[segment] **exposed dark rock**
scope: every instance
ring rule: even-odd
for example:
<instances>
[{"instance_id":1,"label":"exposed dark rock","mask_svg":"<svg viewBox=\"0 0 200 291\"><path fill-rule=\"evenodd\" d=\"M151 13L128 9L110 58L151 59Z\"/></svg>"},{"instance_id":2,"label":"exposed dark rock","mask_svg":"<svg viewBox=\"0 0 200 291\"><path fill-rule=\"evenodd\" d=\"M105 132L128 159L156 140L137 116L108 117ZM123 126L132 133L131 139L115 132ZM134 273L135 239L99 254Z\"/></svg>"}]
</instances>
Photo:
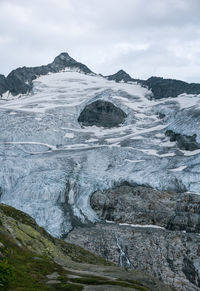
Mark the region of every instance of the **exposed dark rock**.
<instances>
[{"instance_id":1,"label":"exposed dark rock","mask_svg":"<svg viewBox=\"0 0 200 291\"><path fill-rule=\"evenodd\" d=\"M189 84L189 83L183 81L172 79L166 79L159 77L152 77L144 81L140 81L138 82L145 86L152 91L154 99L158 99L170 97L176 97L181 94L185 93L190 94L200 94L200 84L194 83Z\"/></svg>"},{"instance_id":2,"label":"exposed dark rock","mask_svg":"<svg viewBox=\"0 0 200 291\"><path fill-rule=\"evenodd\" d=\"M167 226L168 229L173 230L184 230L188 232L195 232L200 233L200 195L195 194L183 193L176 198L176 202L175 215L171 217L171 218Z\"/></svg>"},{"instance_id":3,"label":"exposed dark rock","mask_svg":"<svg viewBox=\"0 0 200 291\"><path fill-rule=\"evenodd\" d=\"M104 257L118 263L121 252L131 268L141 269L149 272L167 284L179 290L199 290L200 266L200 238L199 234L194 234L200 232L200 196L196 194L184 193L176 193L160 191L145 187L139 186L133 187L128 183L109 190L95 192L91 198L91 205L101 219L111 222L98 224L92 227L76 228L67 236L67 241L75 243L88 249ZM144 225L155 225L155 228L146 226ZM137 227L133 225L141 225L141 227ZM120 225L120 223L129 225Z\"/></svg>"},{"instance_id":4,"label":"exposed dark rock","mask_svg":"<svg viewBox=\"0 0 200 291\"><path fill-rule=\"evenodd\" d=\"M120 109L110 102L105 101L101 100L98 100L86 106L82 112L81 112L79 117L78 120L82 125L87 126L91 126L93 125L105 127L109 128L118 126L122 123L123 123L126 117L126 116L125 112Z\"/></svg>"},{"instance_id":5,"label":"exposed dark rock","mask_svg":"<svg viewBox=\"0 0 200 291\"><path fill-rule=\"evenodd\" d=\"M199 149L200 149L200 144L196 142L196 134L195 134L191 136L184 135L177 133L176 133L171 130L167 130L165 134L166 136L170 137L170 141L172 142L176 141L177 143L177 145L180 149L185 150L193 151Z\"/></svg>"},{"instance_id":6,"label":"exposed dark rock","mask_svg":"<svg viewBox=\"0 0 200 291\"><path fill-rule=\"evenodd\" d=\"M8 90L7 82L5 76L0 74L0 95L1 95Z\"/></svg>"},{"instance_id":7,"label":"exposed dark rock","mask_svg":"<svg viewBox=\"0 0 200 291\"><path fill-rule=\"evenodd\" d=\"M91 206L95 211L101 219L113 221L120 223L139 224L157 224L166 227L171 218L175 213L176 204L173 193L164 192L145 187L133 187L128 185L124 185L118 187L101 192L102 191L98 191L93 194L91 198Z\"/></svg>"},{"instance_id":8,"label":"exposed dark rock","mask_svg":"<svg viewBox=\"0 0 200 291\"><path fill-rule=\"evenodd\" d=\"M158 191L151 188L143 187L139 186L135 187L129 185L125 185L101 192L101 191L95 192L91 198L91 206L101 219L122 223L137 224L153 224L161 226L171 230L183 230L189 232L200 232L200 196L196 194L183 193L179 194L171 192Z\"/></svg>"},{"instance_id":9,"label":"exposed dark rock","mask_svg":"<svg viewBox=\"0 0 200 291\"><path fill-rule=\"evenodd\" d=\"M76 69L80 70L85 73L92 73L88 67L83 64L76 61L72 58L66 53L62 53L55 58L53 62L49 64L44 66L32 67L26 67L18 68L12 71L6 78L2 75L0 75L0 95L9 90L13 95L22 94L29 92L32 88L32 81L38 76L47 74L50 72L58 72L62 70L67 67ZM178 80L170 79L166 79L159 77L152 77L146 80L134 79L122 69L115 74L107 76L105 77L109 80L114 80L117 82L123 81L126 82L136 82L141 85L148 88L152 93L152 97L156 99L171 97L175 97L183 93L192 94L200 94L200 84L194 83L189 84L189 83Z\"/></svg>"},{"instance_id":10,"label":"exposed dark rock","mask_svg":"<svg viewBox=\"0 0 200 291\"><path fill-rule=\"evenodd\" d=\"M130 82L135 81L132 77L123 70L121 70L116 73L112 75L107 76L105 77L109 80L113 80L117 82L124 81L126 84L126 82Z\"/></svg>"},{"instance_id":11,"label":"exposed dark rock","mask_svg":"<svg viewBox=\"0 0 200 291\"><path fill-rule=\"evenodd\" d=\"M185 93L190 94L200 94L200 84L196 83L188 83L180 80L172 79L165 79L161 77L150 77L149 79L145 80L135 79L133 78L124 71L122 70L121 70L115 74L107 76L105 77L109 80L114 80L117 82L123 81L126 82L136 82L142 86L143 86L151 90L153 98L158 99L172 97L176 97L181 94Z\"/></svg>"},{"instance_id":12,"label":"exposed dark rock","mask_svg":"<svg viewBox=\"0 0 200 291\"><path fill-rule=\"evenodd\" d=\"M188 259L189 258L184 258L183 263L184 263L183 267L183 271L186 276L188 280L197 286L200 287L200 273L198 269L194 266L194 262L193 261Z\"/></svg>"},{"instance_id":13,"label":"exposed dark rock","mask_svg":"<svg viewBox=\"0 0 200 291\"><path fill-rule=\"evenodd\" d=\"M77 244L105 258L117 263L119 262L119 249L116 242L116 234L120 242L120 244L126 251L126 253L131 263L135 269L141 269L156 277L177 290L188 291L195 291L199 290L199 271L200 259L199 255L200 243L200 236L196 234L189 234L178 231L175 232L162 229L144 228L126 226L122 226L115 224L97 224L92 227L77 228L68 234L67 241L73 243Z\"/></svg>"},{"instance_id":14,"label":"exposed dark rock","mask_svg":"<svg viewBox=\"0 0 200 291\"><path fill-rule=\"evenodd\" d=\"M8 87L9 91L14 95L20 94L24 94L28 92L32 89L32 82L37 76L49 74L47 73L51 72L53 73L61 71L66 68L68 68L80 70L85 73L92 73L90 69L86 66L76 61L67 54L69 53L61 53L60 55L55 58L53 62L49 64L44 66L32 67L26 67L18 68L14 70L7 76L6 80Z\"/></svg>"}]
</instances>

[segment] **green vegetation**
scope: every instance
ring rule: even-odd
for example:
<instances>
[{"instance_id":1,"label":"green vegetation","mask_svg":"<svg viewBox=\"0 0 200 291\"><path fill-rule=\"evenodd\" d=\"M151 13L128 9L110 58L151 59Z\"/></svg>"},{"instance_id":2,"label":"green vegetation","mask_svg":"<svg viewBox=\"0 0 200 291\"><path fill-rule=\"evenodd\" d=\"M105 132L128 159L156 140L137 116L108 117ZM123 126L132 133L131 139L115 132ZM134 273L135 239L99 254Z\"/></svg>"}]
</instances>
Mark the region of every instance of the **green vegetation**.
<instances>
[{"instance_id":1,"label":"green vegetation","mask_svg":"<svg viewBox=\"0 0 200 291\"><path fill-rule=\"evenodd\" d=\"M8 264L7 260L3 261L0 261L0 288L3 287L8 286L14 279L14 272L12 266Z\"/></svg>"},{"instance_id":2,"label":"green vegetation","mask_svg":"<svg viewBox=\"0 0 200 291\"><path fill-rule=\"evenodd\" d=\"M42 255L46 255L52 258L61 258L65 257L79 263L85 263L99 265L115 265L112 263L107 261L101 257L94 254L78 246L68 243L67 243L62 240L54 238L44 229L36 224L35 220L28 215L8 205L0 204L0 221L4 226L4 228L9 227L13 228L13 234L17 242L18 242L32 251L38 254Z\"/></svg>"}]
</instances>

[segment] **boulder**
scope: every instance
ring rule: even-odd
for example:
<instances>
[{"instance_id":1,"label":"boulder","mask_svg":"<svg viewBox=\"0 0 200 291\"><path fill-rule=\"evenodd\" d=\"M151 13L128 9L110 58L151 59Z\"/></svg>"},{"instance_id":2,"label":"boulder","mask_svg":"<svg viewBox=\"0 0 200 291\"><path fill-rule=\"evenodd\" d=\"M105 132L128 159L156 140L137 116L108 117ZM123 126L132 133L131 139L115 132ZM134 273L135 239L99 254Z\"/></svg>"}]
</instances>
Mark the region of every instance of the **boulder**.
<instances>
[{"instance_id":1,"label":"boulder","mask_svg":"<svg viewBox=\"0 0 200 291\"><path fill-rule=\"evenodd\" d=\"M123 123L126 117L127 116L125 112L120 109L110 102L101 100L97 100L97 101L87 105L86 106L80 114L78 118L78 122L85 126L91 126L95 125L99 127L103 127L108 128L116 127Z\"/></svg>"},{"instance_id":2,"label":"boulder","mask_svg":"<svg viewBox=\"0 0 200 291\"><path fill-rule=\"evenodd\" d=\"M171 142L172 142L176 141L177 143L178 148L180 148L182 150L194 151L195 150L200 149L200 145L198 142L197 144L196 137L197 137L196 134L192 135L193 136L184 135L179 133L175 133L175 132L171 130L167 130L165 134L165 135L169 137Z\"/></svg>"}]
</instances>

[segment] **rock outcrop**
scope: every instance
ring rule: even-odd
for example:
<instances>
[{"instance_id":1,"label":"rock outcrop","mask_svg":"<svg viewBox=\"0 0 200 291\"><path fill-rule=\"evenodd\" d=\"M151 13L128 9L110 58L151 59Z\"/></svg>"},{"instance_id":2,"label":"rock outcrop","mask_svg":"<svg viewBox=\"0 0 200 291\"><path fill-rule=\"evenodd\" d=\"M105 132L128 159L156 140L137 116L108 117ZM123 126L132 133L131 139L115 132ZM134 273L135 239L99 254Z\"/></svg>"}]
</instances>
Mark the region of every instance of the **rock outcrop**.
<instances>
[{"instance_id":1,"label":"rock outcrop","mask_svg":"<svg viewBox=\"0 0 200 291\"><path fill-rule=\"evenodd\" d=\"M166 79L159 77L152 77L144 81L140 81L138 82L145 86L152 91L153 96L156 100L157 99L172 97L176 97L179 95L184 93L189 94L200 94L200 84L194 83L190 83L192 84L183 81L172 79Z\"/></svg>"},{"instance_id":2,"label":"rock outcrop","mask_svg":"<svg viewBox=\"0 0 200 291\"><path fill-rule=\"evenodd\" d=\"M109 80L113 80L117 82L121 82L122 81L126 83L129 82L133 82L136 80L134 79L127 73L123 70L119 70L118 72L112 75L107 76L105 77Z\"/></svg>"},{"instance_id":3,"label":"rock outcrop","mask_svg":"<svg viewBox=\"0 0 200 291\"><path fill-rule=\"evenodd\" d=\"M199 270L200 262L199 254L200 250L200 236L197 234L189 234L178 231L171 231L147 227L133 227L116 224L100 224L100 223L91 227L77 228L70 232L66 241L77 244L103 257L116 263L119 263L123 252L130 262L132 268L137 269L141 269L156 277L177 290L188 291L197 291L200 287L200 268Z\"/></svg>"},{"instance_id":4,"label":"rock outcrop","mask_svg":"<svg viewBox=\"0 0 200 291\"><path fill-rule=\"evenodd\" d=\"M77 244L88 249L103 257L116 263L124 260L124 266L136 269L138 268L148 272L160 279L167 284L178 290L199 290L200 286L200 261L199 257L200 247L200 196L196 194L168 192L160 191L145 187L139 186L133 186L126 184L108 190L95 192L91 198L91 205L103 223L98 223L92 227L76 228L67 236L67 241Z\"/></svg>"},{"instance_id":5,"label":"rock outcrop","mask_svg":"<svg viewBox=\"0 0 200 291\"><path fill-rule=\"evenodd\" d=\"M98 100L96 101L91 103L87 105L86 106L80 114L78 118L78 122L85 126L91 126L95 125L101 127L111 128L112 127L116 127L123 123L126 117L126 113L122 110L110 102L102 100Z\"/></svg>"},{"instance_id":6,"label":"rock outcrop","mask_svg":"<svg viewBox=\"0 0 200 291\"><path fill-rule=\"evenodd\" d=\"M156 224L160 226L166 227L170 219L175 213L175 207L176 203L174 199L174 193L164 192L145 187L133 187L129 185L124 185L111 189L102 192L98 191L93 194L91 198L91 206L95 211L100 218L106 220L113 221L118 223L141 224Z\"/></svg>"},{"instance_id":7,"label":"rock outcrop","mask_svg":"<svg viewBox=\"0 0 200 291\"><path fill-rule=\"evenodd\" d=\"M7 82L5 76L0 74L0 96L5 92L8 90Z\"/></svg>"},{"instance_id":8,"label":"rock outcrop","mask_svg":"<svg viewBox=\"0 0 200 291\"><path fill-rule=\"evenodd\" d=\"M179 133L175 133L175 132L171 130L167 130L165 134L165 135L169 137L171 142L177 142L178 149L179 148L183 150L193 151L199 149L200 149L200 145L196 140L197 135L195 134L191 136L185 135Z\"/></svg>"},{"instance_id":9,"label":"rock outcrop","mask_svg":"<svg viewBox=\"0 0 200 291\"><path fill-rule=\"evenodd\" d=\"M172 230L178 230L200 233L200 196L196 194L186 193L182 193L178 194L174 192L168 192L156 190L151 188L138 186L134 187L127 185L123 185L112 189L101 192L101 191L95 192L91 198L91 205L101 219L119 223L138 224L144 225L147 224L157 225Z\"/></svg>"}]
</instances>

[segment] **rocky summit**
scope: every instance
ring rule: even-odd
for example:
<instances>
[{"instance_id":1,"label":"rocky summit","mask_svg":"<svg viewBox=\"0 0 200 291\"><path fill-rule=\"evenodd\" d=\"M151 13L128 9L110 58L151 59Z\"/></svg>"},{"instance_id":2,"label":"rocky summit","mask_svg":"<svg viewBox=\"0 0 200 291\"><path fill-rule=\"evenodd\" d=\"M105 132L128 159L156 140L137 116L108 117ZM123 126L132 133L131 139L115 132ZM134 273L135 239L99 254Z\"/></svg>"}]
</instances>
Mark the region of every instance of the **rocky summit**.
<instances>
[{"instance_id":1,"label":"rocky summit","mask_svg":"<svg viewBox=\"0 0 200 291\"><path fill-rule=\"evenodd\" d=\"M12 71L7 77L0 75L0 187L1 217L0 234L4 235L0 244L6 245L9 240L17 257L21 256L21 247L27 254L27 258L21 258L25 266L30 258L33 271L43 255L48 257L48 262L43 256L42 270L52 260L52 267L40 275L33 272L30 278L37 278L42 285L41 290L51 290L52 282L58 291L62 284L77 284L70 290L95 290L91 285L95 285L96 290L157 290L200 290L200 236L200 131L200 84L190 84L180 81L155 77L145 80L140 80L132 77L122 70L113 75L105 77L94 73L85 65L75 60L66 53L62 53L50 64L32 68L22 67ZM95 261L87 281L83 275L88 275L88 265L79 267L72 262L60 267L71 271L66 282L66 273L57 266L67 254L72 257L68 250L69 246L74 256L70 259L86 264ZM11 271L16 262L12 261L12 251L7 250L2 253L3 269L7 260ZM97 261L109 266L107 270L97 267ZM10 207L15 207L31 216L24 215ZM13 275L18 274L15 266ZM112 264L121 265L117 269ZM76 271L81 269L81 275Z\"/></svg>"}]
</instances>

